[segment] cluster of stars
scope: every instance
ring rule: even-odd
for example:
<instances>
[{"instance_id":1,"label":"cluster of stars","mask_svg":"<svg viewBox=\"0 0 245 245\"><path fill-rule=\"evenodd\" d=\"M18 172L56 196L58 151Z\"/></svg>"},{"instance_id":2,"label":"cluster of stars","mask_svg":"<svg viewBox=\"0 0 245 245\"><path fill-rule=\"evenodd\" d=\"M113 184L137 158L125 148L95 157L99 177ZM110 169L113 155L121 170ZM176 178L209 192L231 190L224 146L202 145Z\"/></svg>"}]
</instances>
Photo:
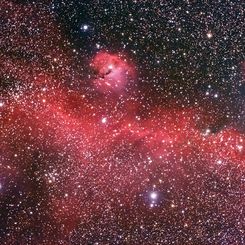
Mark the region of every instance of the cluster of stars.
<instances>
[{"instance_id":1,"label":"cluster of stars","mask_svg":"<svg viewBox=\"0 0 245 245\"><path fill-rule=\"evenodd\" d=\"M150 206L153 207L157 204L158 194L156 191L154 191L150 193Z\"/></svg>"}]
</instances>

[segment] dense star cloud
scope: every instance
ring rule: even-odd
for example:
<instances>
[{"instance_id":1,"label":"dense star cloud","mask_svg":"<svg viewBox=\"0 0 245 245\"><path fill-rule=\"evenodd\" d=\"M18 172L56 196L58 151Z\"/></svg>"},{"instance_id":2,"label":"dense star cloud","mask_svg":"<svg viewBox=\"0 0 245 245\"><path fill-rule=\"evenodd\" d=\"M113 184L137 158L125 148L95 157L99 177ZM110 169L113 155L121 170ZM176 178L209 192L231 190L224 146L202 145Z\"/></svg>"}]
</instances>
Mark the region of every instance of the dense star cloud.
<instances>
[{"instance_id":1,"label":"dense star cloud","mask_svg":"<svg viewBox=\"0 0 245 245\"><path fill-rule=\"evenodd\" d=\"M245 245L244 235L245 219L245 134L244 31L245 4L241 1L202 3L171 1L105 1L28 1L2 0L0 4L0 143L0 245L62 245L105 244L151 245L155 244L204 245Z\"/></svg>"}]
</instances>

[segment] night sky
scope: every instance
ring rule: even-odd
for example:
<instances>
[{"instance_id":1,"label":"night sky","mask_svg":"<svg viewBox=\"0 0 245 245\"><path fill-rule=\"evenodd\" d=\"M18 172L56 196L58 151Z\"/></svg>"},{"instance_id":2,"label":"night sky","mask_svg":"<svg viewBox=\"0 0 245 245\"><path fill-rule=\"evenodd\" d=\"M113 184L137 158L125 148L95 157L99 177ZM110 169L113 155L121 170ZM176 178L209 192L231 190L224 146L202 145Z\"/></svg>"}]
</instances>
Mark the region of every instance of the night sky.
<instances>
[{"instance_id":1,"label":"night sky","mask_svg":"<svg viewBox=\"0 0 245 245\"><path fill-rule=\"evenodd\" d=\"M45 0L36 1L0 0L0 245L245 245L245 2L237 0L194 1L148 0Z\"/></svg>"}]
</instances>

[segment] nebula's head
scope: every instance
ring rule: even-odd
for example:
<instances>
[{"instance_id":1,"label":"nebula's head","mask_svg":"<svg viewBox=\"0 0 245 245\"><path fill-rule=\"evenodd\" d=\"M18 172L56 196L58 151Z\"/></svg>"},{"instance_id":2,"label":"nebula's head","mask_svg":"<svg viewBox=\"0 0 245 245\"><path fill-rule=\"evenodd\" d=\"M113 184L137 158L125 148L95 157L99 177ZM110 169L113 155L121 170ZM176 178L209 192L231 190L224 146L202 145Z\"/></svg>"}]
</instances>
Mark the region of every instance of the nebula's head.
<instances>
[{"instance_id":1,"label":"nebula's head","mask_svg":"<svg viewBox=\"0 0 245 245\"><path fill-rule=\"evenodd\" d=\"M116 93L120 94L124 92L128 84L134 82L135 74L135 70L133 66L129 63L127 59L119 56L120 55L115 55L104 52L99 52L92 61L91 65L94 70L96 74L96 78L93 81L94 85L99 92L108 93Z\"/></svg>"}]
</instances>

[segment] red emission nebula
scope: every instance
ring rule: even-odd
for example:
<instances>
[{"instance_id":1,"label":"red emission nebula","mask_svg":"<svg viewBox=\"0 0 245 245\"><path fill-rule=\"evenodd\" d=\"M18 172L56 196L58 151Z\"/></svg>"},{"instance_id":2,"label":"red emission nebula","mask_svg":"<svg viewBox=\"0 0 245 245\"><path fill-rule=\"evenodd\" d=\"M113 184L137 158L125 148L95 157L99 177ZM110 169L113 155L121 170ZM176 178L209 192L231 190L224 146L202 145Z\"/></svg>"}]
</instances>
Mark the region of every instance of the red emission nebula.
<instances>
[{"instance_id":1,"label":"red emission nebula","mask_svg":"<svg viewBox=\"0 0 245 245\"><path fill-rule=\"evenodd\" d=\"M5 35L1 35L0 74L2 83L0 111L1 128L0 189L0 244L19 245L127 244L131 245L158 244L200 245L209 244L243 245L244 232L244 171L245 167L244 134L231 124L214 132L211 126L220 120L219 114L210 114L202 105L183 107L170 100L167 105L159 103L147 103L147 92L141 92L139 86L140 82L139 69L136 62L125 53L111 52L107 49L102 49L78 62L80 58L69 46L55 24L55 20L43 10L37 13L35 5L28 8L13 2L3 0L0 5L5 10L1 19L12 21L12 30L4 29ZM34 33L22 36L26 28ZM219 241L211 239L219 233ZM150 98L154 102L154 93Z\"/></svg>"},{"instance_id":2,"label":"red emission nebula","mask_svg":"<svg viewBox=\"0 0 245 245\"><path fill-rule=\"evenodd\" d=\"M135 76L135 70L132 65L131 67L128 63L127 60L120 57L116 55L114 55L104 52L99 52L95 57L92 62L91 65L95 70L97 72L98 76L93 82L96 88L100 91L106 93L112 92L117 93L122 93L125 89L125 88L130 81L134 80Z\"/></svg>"}]
</instances>

